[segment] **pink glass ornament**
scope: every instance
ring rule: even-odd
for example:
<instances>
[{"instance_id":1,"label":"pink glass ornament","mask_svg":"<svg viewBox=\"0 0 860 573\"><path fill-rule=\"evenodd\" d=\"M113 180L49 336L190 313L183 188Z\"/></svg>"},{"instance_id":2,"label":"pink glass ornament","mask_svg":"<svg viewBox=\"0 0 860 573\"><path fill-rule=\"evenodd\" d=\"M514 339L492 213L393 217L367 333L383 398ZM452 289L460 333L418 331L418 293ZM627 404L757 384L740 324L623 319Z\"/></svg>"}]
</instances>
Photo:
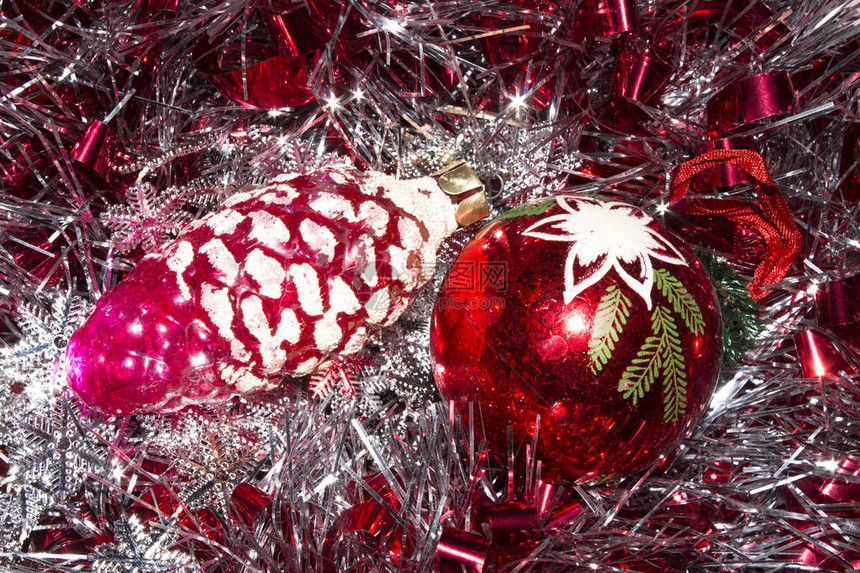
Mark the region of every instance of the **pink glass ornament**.
<instances>
[{"instance_id":1,"label":"pink glass ornament","mask_svg":"<svg viewBox=\"0 0 860 573\"><path fill-rule=\"evenodd\" d=\"M376 172L362 173L341 165L305 175L281 175L261 187L232 196L219 211L192 224L159 251L142 259L131 275L100 299L90 319L71 337L67 351L68 382L73 392L89 405L103 412L172 411L189 404L224 402L233 394L273 388L286 376L304 376L328 365L335 357L359 351L373 326L391 324L408 305L412 292L432 274L436 250L443 239L456 228L455 207L433 178L400 181Z\"/></svg>"}]
</instances>

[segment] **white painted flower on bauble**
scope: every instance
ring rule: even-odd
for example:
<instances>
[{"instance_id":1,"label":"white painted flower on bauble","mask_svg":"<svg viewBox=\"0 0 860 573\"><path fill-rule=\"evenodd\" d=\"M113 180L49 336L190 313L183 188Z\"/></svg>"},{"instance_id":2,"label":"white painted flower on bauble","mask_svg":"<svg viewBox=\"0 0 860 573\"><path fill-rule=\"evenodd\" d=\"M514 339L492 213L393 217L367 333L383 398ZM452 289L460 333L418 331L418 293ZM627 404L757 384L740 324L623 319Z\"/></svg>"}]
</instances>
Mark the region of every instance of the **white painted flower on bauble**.
<instances>
[{"instance_id":1,"label":"white painted flower on bauble","mask_svg":"<svg viewBox=\"0 0 860 573\"><path fill-rule=\"evenodd\" d=\"M648 309L652 307L651 294L654 281L652 259L671 264L687 266L680 252L656 231L648 226L652 219L629 204L580 197L558 196L555 200L565 212L542 219L524 231L524 235L551 241L572 243L565 264L564 303L569 303L579 294L598 282L612 269L646 304Z\"/></svg>"}]
</instances>

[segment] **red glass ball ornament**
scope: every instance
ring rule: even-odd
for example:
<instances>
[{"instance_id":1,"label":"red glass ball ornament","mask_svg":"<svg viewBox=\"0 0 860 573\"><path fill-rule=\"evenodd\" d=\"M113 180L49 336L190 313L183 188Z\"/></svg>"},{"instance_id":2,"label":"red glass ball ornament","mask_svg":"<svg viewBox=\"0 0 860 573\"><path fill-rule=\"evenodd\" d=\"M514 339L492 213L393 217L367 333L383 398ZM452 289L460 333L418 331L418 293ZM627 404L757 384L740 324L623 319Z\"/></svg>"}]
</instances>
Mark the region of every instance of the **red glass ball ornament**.
<instances>
[{"instance_id":1,"label":"red glass ball ornament","mask_svg":"<svg viewBox=\"0 0 860 573\"><path fill-rule=\"evenodd\" d=\"M475 430L499 459L507 458L507 426L513 427L517 458L525 459L525 447L533 442L537 415L540 419L536 456L542 463L544 482L597 482L639 471L671 452L692 430L714 391L721 359L721 316L709 277L689 248L650 217L628 204L596 198L559 196L511 210L482 229L455 261L441 288L433 316L431 340L435 379L443 397L467 413L470 400L477 404Z\"/></svg>"}]
</instances>

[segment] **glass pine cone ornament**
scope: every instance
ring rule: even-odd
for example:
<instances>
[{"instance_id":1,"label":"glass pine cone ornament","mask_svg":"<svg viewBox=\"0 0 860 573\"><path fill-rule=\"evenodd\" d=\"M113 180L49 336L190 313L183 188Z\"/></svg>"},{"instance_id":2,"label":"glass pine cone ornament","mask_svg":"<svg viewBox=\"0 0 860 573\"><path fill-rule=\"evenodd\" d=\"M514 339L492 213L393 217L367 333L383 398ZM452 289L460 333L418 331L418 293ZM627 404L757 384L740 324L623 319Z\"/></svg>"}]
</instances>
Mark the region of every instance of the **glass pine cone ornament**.
<instances>
[{"instance_id":1,"label":"glass pine cone ornament","mask_svg":"<svg viewBox=\"0 0 860 573\"><path fill-rule=\"evenodd\" d=\"M712 395L720 367L722 326L719 307L708 276L689 248L650 217L629 204L596 198L560 196L511 210L481 230L452 265L440 291L430 328L435 380L444 399L454 402L464 416L470 401L475 403L475 430L499 459L507 459L507 427L513 427L516 456L521 461L534 438L536 417L540 415L536 456L541 463L544 482L598 482L639 471L672 451L691 432Z\"/></svg>"},{"instance_id":2,"label":"glass pine cone ornament","mask_svg":"<svg viewBox=\"0 0 860 573\"><path fill-rule=\"evenodd\" d=\"M221 403L232 396L275 387L285 376L303 376L323 368L336 356L354 353L363 346L371 327L393 323L408 305L412 292L432 274L436 251L442 240L456 228L456 208L434 178L400 181L383 174L339 166L307 174L284 174L257 188L234 195L218 211L187 226L176 239L141 260L129 276L100 299L92 315L71 337L66 354L68 383L73 392L90 406L103 412L172 411L190 404Z\"/></svg>"}]
</instances>

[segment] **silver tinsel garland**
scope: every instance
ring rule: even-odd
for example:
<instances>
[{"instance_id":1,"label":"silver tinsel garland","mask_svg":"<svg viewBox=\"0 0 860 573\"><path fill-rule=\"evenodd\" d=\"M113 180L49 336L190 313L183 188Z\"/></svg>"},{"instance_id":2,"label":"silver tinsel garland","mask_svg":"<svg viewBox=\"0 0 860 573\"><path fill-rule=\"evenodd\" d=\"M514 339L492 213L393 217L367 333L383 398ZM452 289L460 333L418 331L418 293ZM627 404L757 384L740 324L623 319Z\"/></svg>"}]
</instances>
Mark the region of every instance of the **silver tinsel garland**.
<instances>
[{"instance_id":1,"label":"silver tinsel garland","mask_svg":"<svg viewBox=\"0 0 860 573\"><path fill-rule=\"evenodd\" d=\"M195 67L194 49L202 38L239 46L259 31L254 15L270 3L215 0L204 2L2 2L0 11L0 304L4 322L0 367L0 569L10 571L432 571L442 528L469 529L477 492L492 501L504 501L504 476L481 460L479 443L439 402L432 381L428 343L429 315L444 271L475 230L463 229L443 246L436 276L396 325L378 333L359 358L311 380L288 381L277 391L241 398L222 408L193 408L172 416L99 417L66 394L61 360L67 339L92 306L145 253L242 186L276 171L301 171L334 161L348 160L406 177L426 174L455 157L469 160L490 184L492 214L557 190L590 191L622 184L627 199L657 213L666 213L668 174L704 141L706 104L716 92L745 75L775 70L812 74L790 114L744 127L742 135L755 140L805 236L803 257L760 309L763 332L737 363L725 366L710 409L676 456L645 474L565 492L582 510L552 523L506 565L516 571L799 569L847 570L860 565L860 460L858 355L850 340L830 336L847 367L822 378L805 378L793 337L816 326L816 289L858 271L860 238L858 201L844 198L839 188L851 174L840 168L845 131L856 128L860 111L860 4L855 0L771 1L769 27L740 38L728 10L708 27L705 39L692 37L690 15L707 3L687 0L641 2L638 41L650 36L673 67L659 101L635 104L647 120L633 135L602 124L619 38L582 39L575 33L580 2L398 2L341 0L335 34L308 71L312 102L292 108L254 109L234 104ZM69 153L94 119L111 126L122 146L109 179L82 169ZM481 39L495 34L535 38L539 47L518 62L493 65L481 48ZM351 526L356 508L375 504L390 533L378 536ZM350 59L333 48L357 21L363 57ZM534 76L523 94L505 81L508 67L521 64ZM246 485L263 501L251 519L242 518ZM778 22L785 32L761 51L753 45ZM832 481L843 494L823 500L808 492ZM749 261L727 256L743 277L753 273ZM542 87L552 88L545 107L531 103ZM304 9L292 1L270 4L279 9Z\"/></svg>"}]
</instances>

